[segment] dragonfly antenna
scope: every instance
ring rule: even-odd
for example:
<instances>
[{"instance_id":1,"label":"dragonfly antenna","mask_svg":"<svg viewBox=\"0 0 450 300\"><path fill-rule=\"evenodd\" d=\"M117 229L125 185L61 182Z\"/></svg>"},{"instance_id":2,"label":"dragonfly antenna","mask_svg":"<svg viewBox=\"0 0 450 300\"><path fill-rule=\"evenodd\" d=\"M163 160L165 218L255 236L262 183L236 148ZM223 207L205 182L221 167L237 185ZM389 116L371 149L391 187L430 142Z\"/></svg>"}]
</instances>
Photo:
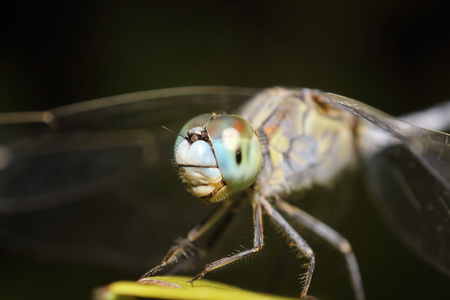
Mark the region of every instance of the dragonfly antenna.
<instances>
[{"instance_id":1,"label":"dragonfly antenna","mask_svg":"<svg viewBox=\"0 0 450 300\"><path fill-rule=\"evenodd\" d=\"M164 126L162 126L162 128L174 134L183 138L183 139L186 138L186 137L168 128Z\"/></svg>"}]
</instances>

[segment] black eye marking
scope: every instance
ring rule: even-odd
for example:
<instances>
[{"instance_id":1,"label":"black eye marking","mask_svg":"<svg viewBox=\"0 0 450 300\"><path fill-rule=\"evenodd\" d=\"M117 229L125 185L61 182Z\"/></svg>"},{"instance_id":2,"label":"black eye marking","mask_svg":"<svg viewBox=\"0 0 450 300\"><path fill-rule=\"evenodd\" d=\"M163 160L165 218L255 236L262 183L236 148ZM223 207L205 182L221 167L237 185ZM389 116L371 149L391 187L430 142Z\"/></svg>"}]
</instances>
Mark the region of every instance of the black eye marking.
<instances>
[{"instance_id":1,"label":"black eye marking","mask_svg":"<svg viewBox=\"0 0 450 300\"><path fill-rule=\"evenodd\" d=\"M242 160L242 156L241 149L240 149L236 151L236 161L238 165L240 164Z\"/></svg>"}]
</instances>

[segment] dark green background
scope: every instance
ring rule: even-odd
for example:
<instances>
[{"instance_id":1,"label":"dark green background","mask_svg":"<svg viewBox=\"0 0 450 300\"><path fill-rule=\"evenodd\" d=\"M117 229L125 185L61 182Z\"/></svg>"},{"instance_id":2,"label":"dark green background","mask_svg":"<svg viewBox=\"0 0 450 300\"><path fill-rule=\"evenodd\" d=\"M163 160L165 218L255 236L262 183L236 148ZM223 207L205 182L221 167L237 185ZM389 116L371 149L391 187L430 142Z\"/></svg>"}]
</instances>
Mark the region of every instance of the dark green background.
<instances>
[{"instance_id":1,"label":"dark green background","mask_svg":"<svg viewBox=\"0 0 450 300\"><path fill-rule=\"evenodd\" d=\"M285 1L116 1L81 4L73 1L62 3L10 3L2 6L0 17L0 111L40 110L89 99L128 92L160 88L193 85L224 85L258 87L280 86L317 88L358 99L394 115L421 108L449 98L450 52L449 11L437 3L414 1L341 2ZM403 299L445 298L449 293L450 280L419 261L390 235L366 199L361 199L338 230L350 237L359 258L368 299ZM2 253L1 262L0 299L61 299L61 291L74 299L87 298L92 287L123 278L135 279L140 273L123 273L62 262L45 262ZM314 289L314 280L311 292L327 299L336 292L321 292L316 290L348 284L344 279L337 283L326 278L320 288ZM240 264L237 272L252 276L258 273ZM234 276L231 267L221 279ZM259 259L271 259L264 256L250 261L256 264Z\"/></svg>"}]
</instances>

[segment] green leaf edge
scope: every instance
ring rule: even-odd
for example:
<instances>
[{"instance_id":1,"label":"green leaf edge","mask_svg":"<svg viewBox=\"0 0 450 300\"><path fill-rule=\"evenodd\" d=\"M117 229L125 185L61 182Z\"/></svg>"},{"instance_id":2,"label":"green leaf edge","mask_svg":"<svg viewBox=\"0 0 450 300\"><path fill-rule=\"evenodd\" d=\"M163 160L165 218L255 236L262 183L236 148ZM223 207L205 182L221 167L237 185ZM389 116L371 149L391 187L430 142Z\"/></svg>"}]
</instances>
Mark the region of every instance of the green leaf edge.
<instances>
[{"instance_id":1,"label":"green leaf edge","mask_svg":"<svg viewBox=\"0 0 450 300\"><path fill-rule=\"evenodd\" d=\"M180 276L154 276L146 279L151 280L156 284L148 283L142 283L131 281L120 281L114 282L104 287L99 289L95 292L94 299L99 300L112 300L133 299L132 297L154 298L161 299L173 299L180 300L187 299L210 300L227 300L231 299L238 300L292 300L297 298L291 298L254 292L242 289L229 285L204 279L197 281L192 285L188 282L192 277ZM158 281L160 283L167 284L167 286L158 285Z\"/></svg>"}]
</instances>

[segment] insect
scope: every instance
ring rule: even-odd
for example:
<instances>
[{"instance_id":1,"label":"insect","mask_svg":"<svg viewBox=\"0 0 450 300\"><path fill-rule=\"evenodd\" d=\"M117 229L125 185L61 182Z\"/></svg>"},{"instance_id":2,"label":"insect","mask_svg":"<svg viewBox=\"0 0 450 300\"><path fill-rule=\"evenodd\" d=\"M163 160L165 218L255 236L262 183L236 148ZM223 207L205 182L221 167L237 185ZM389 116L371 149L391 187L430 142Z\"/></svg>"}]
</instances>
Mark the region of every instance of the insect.
<instances>
[{"instance_id":1,"label":"insect","mask_svg":"<svg viewBox=\"0 0 450 300\"><path fill-rule=\"evenodd\" d=\"M206 202L225 202L222 207L189 232L187 237L171 248L161 263L142 276L152 275L173 261L229 209L228 196L239 190L248 190L247 198L253 203L254 238L253 247L210 263L191 282L198 280L211 271L260 251L263 247L263 228L262 213L267 214L288 238L290 242L307 260L307 269L304 275L300 298L306 297L315 266L315 257L311 248L279 212L309 228L341 252L345 259L356 299L364 299L364 292L356 258L347 240L325 224L281 199L293 190L307 189L312 185L327 185L339 172L355 163L357 155L368 155L364 144L366 125L360 122L359 116L390 133L419 157L431 156L432 163L445 163L449 148L448 137L444 134L432 139L432 133L406 124L401 130L390 125L385 118L373 114L357 103L341 97L307 89L290 90L284 89L271 89L257 96L242 109L242 117L235 115L201 115L189 121L181 130L175 146L175 162L182 180L187 183L188 191ZM450 178L445 170L438 173L445 190L450 187ZM437 146L430 143L437 140L441 141ZM447 203L443 202L442 209L448 209ZM426 140L418 140L421 133Z\"/></svg>"},{"instance_id":2,"label":"insect","mask_svg":"<svg viewBox=\"0 0 450 300\"><path fill-rule=\"evenodd\" d=\"M449 269L448 232L449 149L448 135L407 124L356 101L340 96L307 89L272 89L261 93L242 107L241 116L221 114L202 115L190 121L181 131L176 144L175 155L181 178L187 183L188 190L206 202L222 202L221 206L168 253L162 264L151 270L151 275L187 251L192 242L213 226L215 222L235 208L244 199L251 199L254 213L254 244L252 248L210 264L194 280L201 278L208 272L261 249L263 242L262 213L269 215L297 249L307 258L308 264L300 297L306 296L313 275L315 258L311 248L286 220L298 222L316 233L343 253L356 298L362 299L364 294L356 260L348 242L328 226L283 200L292 191L330 183L341 170L353 166L359 157L371 159L382 149L393 147L390 152L406 161L397 164L395 159L391 161L393 181L405 191L407 203L391 202L391 197L381 194L381 205L415 249L444 271ZM205 111L215 111L226 103L234 107L255 92L253 90L218 88L184 88L137 94L88 102L30 116L30 120L46 124L30 135L27 131L22 139L6 137L0 152L3 176L1 206L2 212L12 214L59 209L73 201L103 192L116 184L147 176L149 170L159 169L158 164L169 159L159 146L168 140L167 132L162 133L152 130L164 120L167 127L172 128L193 102L198 101ZM430 189L409 184L405 177L412 168L430 173L434 186ZM19 166L35 173L15 179L10 168ZM412 209L402 220L397 218L399 207ZM164 201L157 193L159 183L155 177L153 197ZM197 168L204 158L208 158L205 171ZM94 164L88 164L84 156L97 158ZM74 170L71 176L59 174L62 170ZM120 120L120 131L115 130L115 119ZM6 217L3 230L11 228ZM126 223L122 208L120 224ZM141 216L134 215L129 218L136 222ZM374 170L383 163L374 161ZM8 115L4 115L2 123L8 123ZM209 169L215 169L211 181ZM203 145L196 150L188 150L197 145ZM421 230L413 227L412 218ZM142 129L143 122L147 122L146 130ZM229 158L234 166L227 165ZM232 177L239 171L239 178ZM414 121L417 115L408 117ZM173 106L181 108L175 112Z\"/></svg>"}]
</instances>

